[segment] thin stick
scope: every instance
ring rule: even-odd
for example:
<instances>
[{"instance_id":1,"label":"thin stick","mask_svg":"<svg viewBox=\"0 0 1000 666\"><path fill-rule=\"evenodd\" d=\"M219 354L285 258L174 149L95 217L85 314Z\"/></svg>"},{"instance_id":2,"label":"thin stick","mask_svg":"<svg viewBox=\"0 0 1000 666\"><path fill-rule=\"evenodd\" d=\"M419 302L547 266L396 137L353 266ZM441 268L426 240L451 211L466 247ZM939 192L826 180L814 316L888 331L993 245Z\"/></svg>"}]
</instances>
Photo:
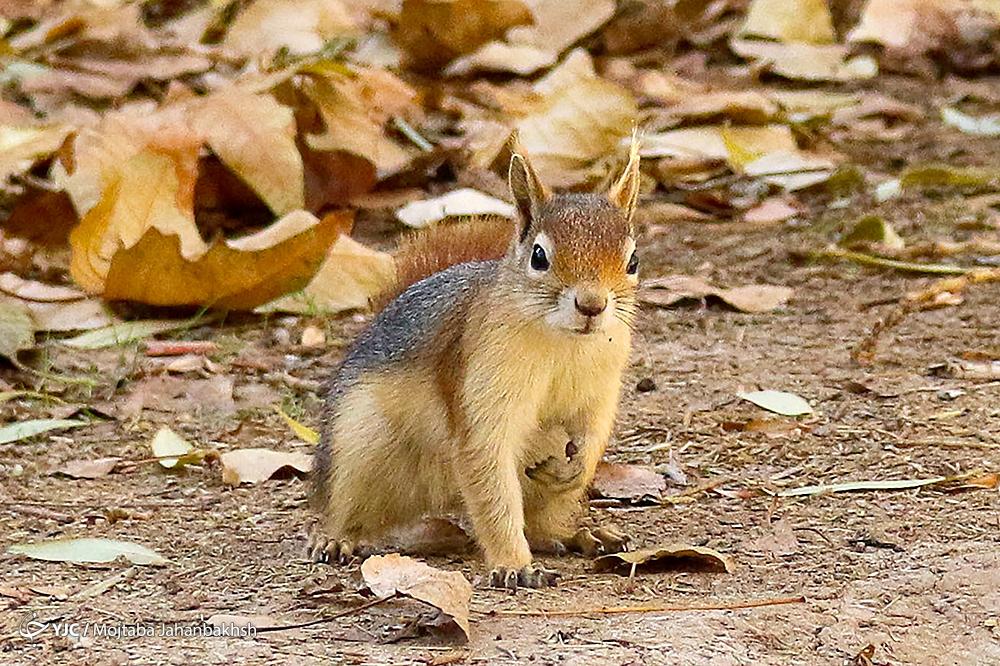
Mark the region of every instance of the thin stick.
<instances>
[{"instance_id":1,"label":"thin stick","mask_svg":"<svg viewBox=\"0 0 1000 666\"><path fill-rule=\"evenodd\" d=\"M290 630L309 627L329 622L344 617L351 615L394 599L397 595L392 595L384 597L380 597L363 604L329 616L310 621L295 624L256 628L256 632L270 632Z\"/></svg>"},{"instance_id":2,"label":"thin stick","mask_svg":"<svg viewBox=\"0 0 1000 666\"><path fill-rule=\"evenodd\" d=\"M667 612L707 611L718 610L735 610L800 603L804 603L806 599L802 596L795 596L717 604L671 605L658 605L618 607L603 607L586 609L522 610L498 610L493 612L500 615L529 616L574 616L596 614L613 614L636 613Z\"/></svg>"},{"instance_id":3,"label":"thin stick","mask_svg":"<svg viewBox=\"0 0 1000 666\"><path fill-rule=\"evenodd\" d=\"M965 275L977 269L946 264L908 262L836 248L829 248L818 253L820 257L850 260L860 264L893 269L908 272L914 272L941 275Z\"/></svg>"}]
</instances>

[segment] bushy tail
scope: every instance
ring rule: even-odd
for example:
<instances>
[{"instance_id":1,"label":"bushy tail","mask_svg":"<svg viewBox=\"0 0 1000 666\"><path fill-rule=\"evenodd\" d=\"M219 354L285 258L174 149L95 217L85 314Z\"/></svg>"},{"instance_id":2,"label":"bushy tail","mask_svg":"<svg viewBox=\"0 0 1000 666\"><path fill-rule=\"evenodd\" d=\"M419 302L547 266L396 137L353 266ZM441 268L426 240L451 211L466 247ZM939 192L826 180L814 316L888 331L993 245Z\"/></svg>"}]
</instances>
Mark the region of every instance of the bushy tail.
<instances>
[{"instance_id":1,"label":"bushy tail","mask_svg":"<svg viewBox=\"0 0 1000 666\"><path fill-rule=\"evenodd\" d=\"M504 255L509 247L514 230L514 221L498 216L480 216L466 221L440 224L430 229L416 233L404 240L394 254L396 273L396 279L392 286L374 300L373 307L376 312L380 310L410 286L423 279L454 265L468 262L498 259Z\"/></svg>"}]
</instances>

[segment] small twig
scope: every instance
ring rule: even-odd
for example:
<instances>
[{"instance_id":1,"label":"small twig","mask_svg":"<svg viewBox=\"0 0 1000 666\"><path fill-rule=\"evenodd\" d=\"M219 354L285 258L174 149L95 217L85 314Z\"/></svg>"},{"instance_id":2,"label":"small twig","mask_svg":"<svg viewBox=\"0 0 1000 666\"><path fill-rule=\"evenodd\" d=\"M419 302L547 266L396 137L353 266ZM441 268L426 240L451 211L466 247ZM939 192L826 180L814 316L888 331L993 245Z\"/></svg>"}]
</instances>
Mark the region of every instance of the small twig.
<instances>
[{"instance_id":1,"label":"small twig","mask_svg":"<svg viewBox=\"0 0 1000 666\"><path fill-rule=\"evenodd\" d=\"M964 275L939 279L924 289L907 295L894 309L875 323L870 331L857 345L852 352L852 357L861 364L870 364L874 359L876 349L881 335L897 326L911 313L937 306L942 294L958 294L971 284L976 284L1000 281L1000 268L992 269L970 269Z\"/></svg>"},{"instance_id":2,"label":"small twig","mask_svg":"<svg viewBox=\"0 0 1000 666\"><path fill-rule=\"evenodd\" d=\"M800 603L804 603L806 599L802 596L795 596L715 604L674 605L666 604L656 604L644 606L606 607L583 609L523 610L498 610L493 612L502 615L529 616L572 616L596 614L614 614L664 612L709 611L718 610L735 610Z\"/></svg>"},{"instance_id":3,"label":"small twig","mask_svg":"<svg viewBox=\"0 0 1000 666\"><path fill-rule=\"evenodd\" d=\"M351 615L386 602L396 598L396 594L384 597L380 597L363 604L329 616L310 621L295 624L257 628L255 632L270 632L291 630L313 626L325 623Z\"/></svg>"}]
</instances>

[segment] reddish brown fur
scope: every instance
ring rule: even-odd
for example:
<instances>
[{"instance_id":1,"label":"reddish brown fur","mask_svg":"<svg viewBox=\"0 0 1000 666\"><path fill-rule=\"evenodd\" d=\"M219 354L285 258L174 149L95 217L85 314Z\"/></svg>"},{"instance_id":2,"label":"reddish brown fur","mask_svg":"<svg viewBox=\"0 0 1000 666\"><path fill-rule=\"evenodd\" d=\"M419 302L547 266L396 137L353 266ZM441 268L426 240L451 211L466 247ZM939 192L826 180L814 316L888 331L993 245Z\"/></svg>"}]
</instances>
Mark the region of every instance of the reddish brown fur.
<instances>
[{"instance_id":1,"label":"reddish brown fur","mask_svg":"<svg viewBox=\"0 0 1000 666\"><path fill-rule=\"evenodd\" d=\"M410 286L423 279L454 265L467 262L499 259L505 255L510 245L514 229L514 222L504 217L484 217L471 220L440 225L428 230L415 234L403 242L395 253L396 280L391 287L377 298L374 304L375 311L379 311Z\"/></svg>"}]
</instances>

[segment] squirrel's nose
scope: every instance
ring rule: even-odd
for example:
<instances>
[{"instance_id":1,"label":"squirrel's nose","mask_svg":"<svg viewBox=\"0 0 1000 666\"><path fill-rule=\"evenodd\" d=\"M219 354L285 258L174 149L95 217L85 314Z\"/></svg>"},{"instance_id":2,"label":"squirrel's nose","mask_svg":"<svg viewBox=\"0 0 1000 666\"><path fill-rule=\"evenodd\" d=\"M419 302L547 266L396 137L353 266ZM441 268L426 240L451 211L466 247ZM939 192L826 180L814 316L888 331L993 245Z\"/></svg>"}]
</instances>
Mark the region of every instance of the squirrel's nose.
<instances>
[{"instance_id":1,"label":"squirrel's nose","mask_svg":"<svg viewBox=\"0 0 1000 666\"><path fill-rule=\"evenodd\" d=\"M588 317L593 317L602 313L607 306L607 296L602 294L590 293L581 293L576 295L575 300L575 308L582 314Z\"/></svg>"}]
</instances>

